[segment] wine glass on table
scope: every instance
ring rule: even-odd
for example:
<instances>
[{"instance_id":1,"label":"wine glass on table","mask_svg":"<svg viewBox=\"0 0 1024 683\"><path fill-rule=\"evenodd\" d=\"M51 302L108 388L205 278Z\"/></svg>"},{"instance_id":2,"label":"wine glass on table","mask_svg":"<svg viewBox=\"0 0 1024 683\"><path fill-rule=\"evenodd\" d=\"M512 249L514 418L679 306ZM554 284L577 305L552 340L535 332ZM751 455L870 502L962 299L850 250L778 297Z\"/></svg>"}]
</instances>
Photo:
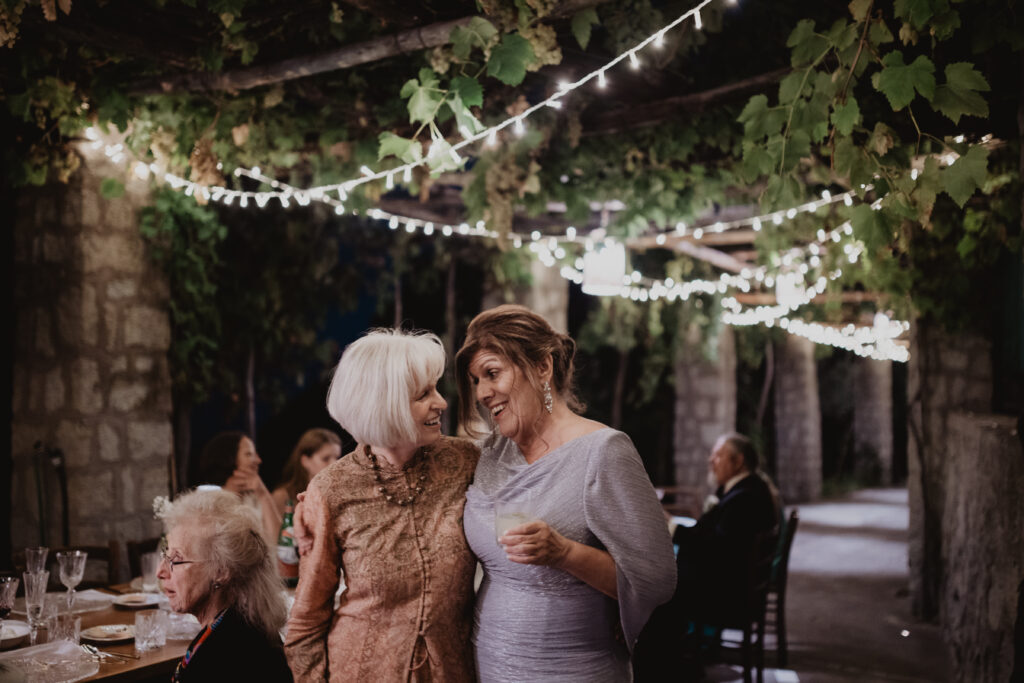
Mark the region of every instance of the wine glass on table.
<instances>
[{"instance_id":1,"label":"wine glass on table","mask_svg":"<svg viewBox=\"0 0 1024 683\"><path fill-rule=\"evenodd\" d=\"M13 608L15 596L19 583L18 577L0 577L0 640L2 640L3 628L3 622L10 614Z\"/></svg>"},{"instance_id":2,"label":"wine glass on table","mask_svg":"<svg viewBox=\"0 0 1024 683\"><path fill-rule=\"evenodd\" d=\"M76 586L82 581L87 556L86 552L78 550L56 552L59 568L59 575L61 582L67 589L67 601L68 611L72 613Z\"/></svg>"},{"instance_id":3,"label":"wine glass on table","mask_svg":"<svg viewBox=\"0 0 1024 683\"><path fill-rule=\"evenodd\" d=\"M30 630L30 644L35 646L39 626L42 620L45 604L45 598L49 575L49 571L27 572L23 573L26 609Z\"/></svg>"}]
</instances>

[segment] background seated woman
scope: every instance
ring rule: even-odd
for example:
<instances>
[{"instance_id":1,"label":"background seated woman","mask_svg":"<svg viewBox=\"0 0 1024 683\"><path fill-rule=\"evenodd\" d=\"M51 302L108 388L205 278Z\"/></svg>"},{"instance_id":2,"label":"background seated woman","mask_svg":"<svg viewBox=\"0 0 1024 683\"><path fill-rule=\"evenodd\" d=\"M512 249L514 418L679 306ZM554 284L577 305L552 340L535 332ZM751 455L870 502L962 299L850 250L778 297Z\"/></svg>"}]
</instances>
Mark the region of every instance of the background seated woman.
<instances>
[{"instance_id":1,"label":"background seated woman","mask_svg":"<svg viewBox=\"0 0 1024 683\"><path fill-rule=\"evenodd\" d=\"M262 462L251 439L241 432L231 431L218 434L205 445L199 461L200 483L218 486L242 496L260 515L262 536L271 545L276 544L281 523L281 517L273 498L259 475L259 466Z\"/></svg>"},{"instance_id":2,"label":"background seated woman","mask_svg":"<svg viewBox=\"0 0 1024 683\"><path fill-rule=\"evenodd\" d=\"M158 576L173 611L195 615L203 628L190 645L174 674L173 681L256 681L279 682L293 680L282 649L279 632L286 619L286 608L270 549L261 534L259 521L249 507L239 504L236 495L222 491L192 491L174 500L163 514L167 545L163 551Z\"/></svg>"}]
</instances>

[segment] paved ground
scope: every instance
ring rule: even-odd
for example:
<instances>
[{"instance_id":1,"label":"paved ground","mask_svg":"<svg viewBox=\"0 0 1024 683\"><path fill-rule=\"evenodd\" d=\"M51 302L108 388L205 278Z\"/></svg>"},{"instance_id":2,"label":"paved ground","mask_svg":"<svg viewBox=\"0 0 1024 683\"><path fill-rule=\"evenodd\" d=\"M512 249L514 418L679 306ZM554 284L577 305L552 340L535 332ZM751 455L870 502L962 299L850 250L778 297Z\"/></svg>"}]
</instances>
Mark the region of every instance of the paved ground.
<instances>
[{"instance_id":1,"label":"paved ground","mask_svg":"<svg viewBox=\"0 0 1024 683\"><path fill-rule=\"evenodd\" d=\"M791 555L787 612L789 623L789 670L765 670L765 683L836 683L857 682L943 683L949 680L947 656L937 625L920 623L911 616L907 587L907 493L905 489L870 489L831 501L798 506L801 518ZM718 665L706 669L707 680L721 683L742 680L739 669ZM775 667L774 655L766 652L766 664ZM774 641L770 634L765 643L774 651Z\"/></svg>"}]
</instances>

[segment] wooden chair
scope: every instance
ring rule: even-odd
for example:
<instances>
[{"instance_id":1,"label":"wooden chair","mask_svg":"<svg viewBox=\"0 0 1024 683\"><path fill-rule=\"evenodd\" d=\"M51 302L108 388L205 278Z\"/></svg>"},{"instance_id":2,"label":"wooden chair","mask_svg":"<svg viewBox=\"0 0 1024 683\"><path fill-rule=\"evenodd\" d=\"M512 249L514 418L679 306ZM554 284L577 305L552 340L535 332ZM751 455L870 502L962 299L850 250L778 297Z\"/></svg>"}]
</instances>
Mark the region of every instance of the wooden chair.
<instances>
[{"instance_id":1,"label":"wooden chair","mask_svg":"<svg viewBox=\"0 0 1024 683\"><path fill-rule=\"evenodd\" d=\"M141 566L141 556L146 553L155 552L159 549L161 537L155 537L136 541L126 541L126 547L130 574L130 578L140 577L142 573Z\"/></svg>"},{"instance_id":2,"label":"wooden chair","mask_svg":"<svg viewBox=\"0 0 1024 683\"><path fill-rule=\"evenodd\" d=\"M87 553L86 577L89 577L89 565L94 562L101 562L106 563L106 576L99 580L85 578L75 589L93 588L110 585L117 583L118 566L120 559L120 546L116 540L111 540L107 546L93 546L79 545L51 548L47 556L47 568L50 572L49 581L50 586L56 588L62 587L59 577L59 568L55 553L72 550L80 550ZM14 563L19 573L25 570L25 559L23 550L15 553Z\"/></svg>"},{"instance_id":3,"label":"wooden chair","mask_svg":"<svg viewBox=\"0 0 1024 683\"><path fill-rule=\"evenodd\" d=\"M778 668L786 668L788 660L785 609L789 556L799 520L798 510L793 509L780 532L779 542L773 564L766 603L766 624L772 627L776 635L776 660Z\"/></svg>"},{"instance_id":4,"label":"wooden chair","mask_svg":"<svg viewBox=\"0 0 1024 683\"><path fill-rule=\"evenodd\" d=\"M719 642L728 649L740 649L744 683L752 683L752 669L756 668L758 683L763 683L764 655L764 639L767 595L771 576L772 564L779 538L773 531L766 531L756 535L747 557L746 583L741 600L735 610L713 611L694 620L694 640L696 655L699 661L701 650L701 640L706 626L722 629L738 630L742 632L741 641L728 641L723 639Z\"/></svg>"}]
</instances>

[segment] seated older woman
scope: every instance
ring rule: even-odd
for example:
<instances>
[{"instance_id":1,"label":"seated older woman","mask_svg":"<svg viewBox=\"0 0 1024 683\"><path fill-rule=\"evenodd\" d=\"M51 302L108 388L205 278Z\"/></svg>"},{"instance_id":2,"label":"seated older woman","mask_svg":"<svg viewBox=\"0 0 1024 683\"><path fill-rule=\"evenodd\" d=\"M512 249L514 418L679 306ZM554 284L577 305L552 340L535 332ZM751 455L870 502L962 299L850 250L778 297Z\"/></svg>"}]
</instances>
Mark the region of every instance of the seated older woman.
<instances>
[{"instance_id":1,"label":"seated older woman","mask_svg":"<svg viewBox=\"0 0 1024 683\"><path fill-rule=\"evenodd\" d=\"M291 681L292 677L285 658L279 632L286 619L286 606L270 549L260 533L260 522L252 509L239 503L237 495L222 490L190 492L176 499L163 514L167 545L163 553L158 575L173 611L195 615L203 628L188 647L172 679L180 682L242 680Z\"/></svg>"}]
</instances>

